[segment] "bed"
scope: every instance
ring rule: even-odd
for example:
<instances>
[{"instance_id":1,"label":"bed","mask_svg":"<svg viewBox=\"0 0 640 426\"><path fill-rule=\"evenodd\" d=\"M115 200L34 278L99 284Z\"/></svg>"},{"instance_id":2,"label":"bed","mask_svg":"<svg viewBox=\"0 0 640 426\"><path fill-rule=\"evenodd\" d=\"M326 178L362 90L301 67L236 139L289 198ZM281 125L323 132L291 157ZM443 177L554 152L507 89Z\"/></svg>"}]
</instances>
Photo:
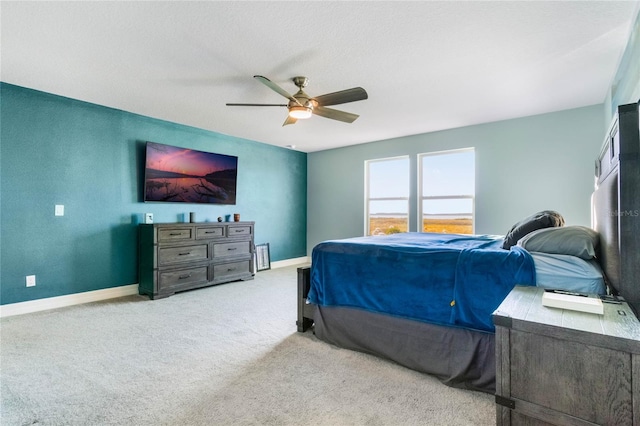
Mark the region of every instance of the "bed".
<instances>
[{"instance_id":1,"label":"bed","mask_svg":"<svg viewBox=\"0 0 640 426\"><path fill-rule=\"evenodd\" d=\"M566 226L560 214L552 211L541 211L515 224L506 236L409 233L326 241L313 248L311 267L298 268L298 331L304 332L313 324L314 332L319 339L334 345L383 357L415 370L434 375L447 385L493 393L495 389L495 341L491 314L516 284L565 289L571 291L619 294L635 309L640 305L640 287L631 279L640 275L640 200L640 169L638 165L638 104L620 107L596 164L596 188L592 200L592 228Z\"/></svg>"}]
</instances>

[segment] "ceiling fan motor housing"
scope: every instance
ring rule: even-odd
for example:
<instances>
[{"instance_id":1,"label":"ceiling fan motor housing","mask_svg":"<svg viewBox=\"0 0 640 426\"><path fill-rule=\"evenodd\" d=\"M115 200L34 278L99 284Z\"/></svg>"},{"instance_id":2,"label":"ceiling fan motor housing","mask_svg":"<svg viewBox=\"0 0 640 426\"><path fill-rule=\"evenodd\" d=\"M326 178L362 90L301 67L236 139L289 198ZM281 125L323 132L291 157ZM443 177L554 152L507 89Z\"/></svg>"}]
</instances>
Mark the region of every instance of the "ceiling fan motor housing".
<instances>
[{"instance_id":1,"label":"ceiling fan motor housing","mask_svg":"<svg viewBox=\"0 0 640 426\"><path fill-rule=\"evenodd\" d=\"M297 76L292 79L295 85L301 89L307 86L309 81L307 77L301 76Z\"/></svg>"}]
</instances>

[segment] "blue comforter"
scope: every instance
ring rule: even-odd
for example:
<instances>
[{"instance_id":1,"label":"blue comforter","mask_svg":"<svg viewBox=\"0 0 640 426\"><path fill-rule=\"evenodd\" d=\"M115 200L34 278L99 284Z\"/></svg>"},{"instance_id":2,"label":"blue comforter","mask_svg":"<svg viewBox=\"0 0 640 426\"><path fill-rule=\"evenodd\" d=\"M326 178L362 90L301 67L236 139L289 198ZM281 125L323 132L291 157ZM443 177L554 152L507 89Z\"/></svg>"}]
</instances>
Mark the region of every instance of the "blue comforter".
<instances>
[{"instance_id":1,"label":"blue comforter","mask_svg":"<svg viewBox=\"0 0 640 426\"><path fill-rule=\"evenodd\" d=\"M318 305L349 307L437 324L458 326L487 331L494 331L491 315L515 285L535 285L535 270L532 257L522 248L515 246L510 250L501 249L502 236L418 233L405 233L385 236L363 237L329 241L318 244L312 251L311 284L308 300Z\"/></svg>"}]
</instances>

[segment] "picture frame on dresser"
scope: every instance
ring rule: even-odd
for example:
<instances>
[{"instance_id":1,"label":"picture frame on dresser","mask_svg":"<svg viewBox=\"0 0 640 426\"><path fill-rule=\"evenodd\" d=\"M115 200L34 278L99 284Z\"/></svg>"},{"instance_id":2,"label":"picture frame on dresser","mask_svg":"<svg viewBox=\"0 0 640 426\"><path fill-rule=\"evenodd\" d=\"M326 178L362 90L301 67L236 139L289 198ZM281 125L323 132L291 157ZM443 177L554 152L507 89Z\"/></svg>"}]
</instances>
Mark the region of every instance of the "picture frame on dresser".
<instances>
[{"instance_id":1,"label":"picture frame on dresser","mask_svg":"<svg viewBox=\"0 0 640 426\"><path fill-rule=\"evenodd\" d=\"M269 243L265 243L261 244L256 244L256 259L257 271L259 271L271 269L270 262L270 250Z\"/></svg>"}]
</instances>

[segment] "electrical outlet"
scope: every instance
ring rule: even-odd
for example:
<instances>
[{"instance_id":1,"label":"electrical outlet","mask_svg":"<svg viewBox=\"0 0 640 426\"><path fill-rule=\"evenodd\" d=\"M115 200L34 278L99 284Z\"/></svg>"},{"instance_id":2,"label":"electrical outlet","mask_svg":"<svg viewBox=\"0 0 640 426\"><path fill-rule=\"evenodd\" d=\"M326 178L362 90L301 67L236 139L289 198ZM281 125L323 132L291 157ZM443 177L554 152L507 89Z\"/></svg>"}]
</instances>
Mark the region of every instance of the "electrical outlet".
<instances>
[{"instance_id":1,"label":"electrical outlet","mask_svg":"<svg viewBox=\"0 0 640 426\"><path fill-rule=\"evenodd\" d=\"M64 216L64 205L55 205L55 216Z\"/></svg>"},{"instance_id":2,"label":"electrical outlet","mask_svg":"<svg viewBox=\"0 0 640 426\"><path fill-rule=\"evenodd\" d=\"M36 285L36 276L34 275L28 275L30 276L26 276L26 285L27 287L31 287Z\"/></svg>"}]
</instances>

